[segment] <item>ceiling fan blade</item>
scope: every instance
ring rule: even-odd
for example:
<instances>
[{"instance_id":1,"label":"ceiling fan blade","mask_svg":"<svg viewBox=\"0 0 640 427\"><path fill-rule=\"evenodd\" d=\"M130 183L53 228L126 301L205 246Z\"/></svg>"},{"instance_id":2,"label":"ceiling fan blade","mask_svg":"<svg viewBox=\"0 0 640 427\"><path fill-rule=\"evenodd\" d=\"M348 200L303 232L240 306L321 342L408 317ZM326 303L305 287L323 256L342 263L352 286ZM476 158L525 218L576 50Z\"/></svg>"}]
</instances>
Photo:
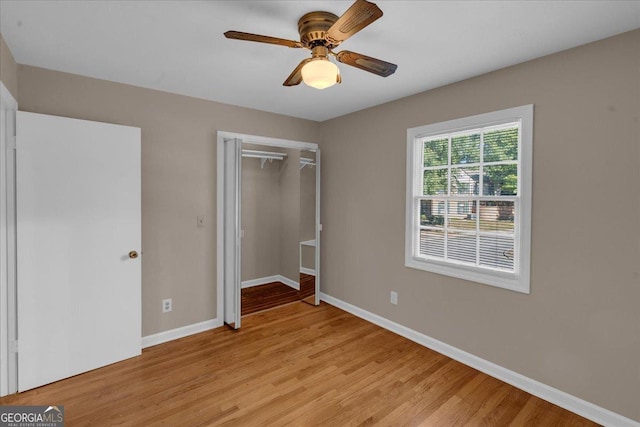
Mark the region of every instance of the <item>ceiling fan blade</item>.
<instances>
[{"instance_id":1,"label":"ceiling fan blade","mask_svg":"<svg viewBox=\"0 0 640 427\"><path fill-rule=\"evenodd\" d=\"M387 77L395 72L397 68L397 65L389 62L384 61L361 54L349 51L342 51L334 55L339 62L356 67L363 70L376 74L383 77Z\"/></svg>"},{"instance_id":2,"label":"ceiling fan blade","mask_svg":"<svg viewBox=\"0 0 640 427\"><path fill-rule=\"evenodd\" d=\"M292 48L302 48L305 46L303 44L297 41L290 40L260 35L235 31L228 31L224 33L226 38L233 39L266 43L279 45L286 46Z\"/></svg>"},{"instance_id":3,"label":"ceiling fan blade","mask_svg":"<svg viewBox=\"0 0 640 427\"><path fill-rule=\"evenodd\" d=\"M358 0L328 29L325 36L326 40L334 45L337 45L361 30L382 16L384 14L378 6L365 0Z\"/></svg>"},{"instance_id":4,"label":"ceiling fan blade","mask_svg":"<svg viewBox=\"0 0 640 427\"><path fill-rule=\"evenodd\" d=\"M292 86L299 85L302 81L302 75L301 71L304 65L312 60L311 58L307 58L300 62L300 63L293 71L285 81L284 80L283 86Z\"/></svg>"}]
</instances>

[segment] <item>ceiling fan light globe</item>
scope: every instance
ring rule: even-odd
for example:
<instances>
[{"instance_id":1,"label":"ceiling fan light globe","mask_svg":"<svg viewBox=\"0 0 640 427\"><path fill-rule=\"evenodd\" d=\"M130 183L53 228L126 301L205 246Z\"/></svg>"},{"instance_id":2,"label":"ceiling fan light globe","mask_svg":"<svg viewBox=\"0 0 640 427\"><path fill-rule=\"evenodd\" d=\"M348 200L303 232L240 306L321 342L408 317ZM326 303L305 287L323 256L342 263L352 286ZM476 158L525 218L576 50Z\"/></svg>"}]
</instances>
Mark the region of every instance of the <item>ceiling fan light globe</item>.
<instances>
[{"instance_id":1,"label":"ceiling fan light globe","mask_svg":"<svg viewBox=\"0 0 640 427\"><path fill-rule=\"evenodd\" d=\"M317 59L305 64L301 70L302 78L305 84L316 89L323 89L332 86L337 83L337 78L339 71L338 67L333 63L326 59Z\"/></svg>"}]
</instances>

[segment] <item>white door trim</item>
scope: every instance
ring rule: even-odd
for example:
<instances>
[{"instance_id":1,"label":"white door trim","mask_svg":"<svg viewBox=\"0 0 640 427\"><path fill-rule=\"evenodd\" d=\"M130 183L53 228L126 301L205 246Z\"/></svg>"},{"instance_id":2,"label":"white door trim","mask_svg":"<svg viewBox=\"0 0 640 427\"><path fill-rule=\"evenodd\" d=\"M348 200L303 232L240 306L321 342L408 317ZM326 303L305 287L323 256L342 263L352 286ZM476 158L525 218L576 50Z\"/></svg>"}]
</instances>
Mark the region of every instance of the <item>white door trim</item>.
<instances>
[{"instance_id":1,"label":"white door trim","mask_svg":"<svg viewBox=\"0 0 640 427\"><path fill-rule=\"evenodd\" d=\"M0 163L5 176L0 176L0 246L1 250L0 267L0 311L2 315L0 319L0 397L17 392L17 371L16 354L10 343L16 341L16 291L15 258L16 254L15 239L15 157L14 153L15 141L15 120L18 103L4 84L0 81L0 137Z\"/></svg>"},{"instance_id":2,"label":"white door trim","mask_svg":"<svg viewBox=\"0 0 640 427\"><path fill-rule=\"evenodd\" d=\"M315 204L316 210L315 214L316 216L315 245L314 253L315 257L315 281L314 279L315 287L315 306L319 305L320 301L321 265L321 261L320 257L321 251L321 233L322 229L321 216L321 153L320 149L316 149L316 200Z\"/></svg>"},{"instance_id":3,"label":"white door trim","mask_svg":"<svg viewBox=\"0 0 640 427\"><path fill-rule=\"evenodd\" d=\"M224 198L224 141L230 139L240 139L244 143L250 143L287 148L310 150L318 150L318 145L313 143L266 137L223 131L217 131L217 162L216 166L217 204L217 290L217 298L216 317L219 319L223 318L224 308ZM239 192L239 188L235 188L236 192ZM318 292L315 298L319 298Z\"/></svg>"}]
</instances>

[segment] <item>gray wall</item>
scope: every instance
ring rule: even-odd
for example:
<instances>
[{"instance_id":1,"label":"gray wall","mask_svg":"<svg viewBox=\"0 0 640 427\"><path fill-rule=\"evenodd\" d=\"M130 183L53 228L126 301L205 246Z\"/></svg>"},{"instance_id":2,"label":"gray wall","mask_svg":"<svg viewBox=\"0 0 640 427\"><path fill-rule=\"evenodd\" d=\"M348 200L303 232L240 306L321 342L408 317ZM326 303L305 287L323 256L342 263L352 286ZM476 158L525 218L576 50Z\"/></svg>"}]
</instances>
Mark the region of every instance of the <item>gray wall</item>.
<instances>
[{"instance_id":1,"label":"gray wall","mask_svg":"<svg viewBox=\"0 0 640 427\"><path fill-rule=\"evenodd\" d=\"M638 30L321 123L323 226L322 291L505 367L636 420L640 420L640 249L640 30ZM531 295L523 294L404 267L406 139L407 128L531 103L535 104L533 163L533 191ZM391 289L400 293L397 307L388 303Z\"/></svg>"},{"instance_id":2,"label":"gray wall","mask_svg":"<svg viewBox=\"0 0 640 427\"><path fill-rule=\"evenodd\" d=\"M13 56L1 34L0 35L0 80L11 93L14 98L18 101L18 68Z\"/></svg>"},{"instance_id":3,"label":"gray wall","mask_svg":"<svg viewBox=\"0 0 640 427\"><path fill-rule=\"evenodd\" d=\"M311 270L315 270L315 247L309 246L304 244L301 248L301 267L303 267Z\"/></svg>"},{"instance_id":4,"label":"gray wall","mask_svg":"<svg viewBox=\"0 0 640 427\"><path fill-rule=\"evenodd\" d=\"M216 312L216 130L311 142L317 142L319 124L314 122L96 79L20 65L19 74L20 110L134 126L142 128L142 231L143 261L142 266L143 336L215 318ZM161 314L161 299L173 297L173 312ZM196 218L199 214L206 217L206 227L197 229Z\"/></svg>"}]
</instances>

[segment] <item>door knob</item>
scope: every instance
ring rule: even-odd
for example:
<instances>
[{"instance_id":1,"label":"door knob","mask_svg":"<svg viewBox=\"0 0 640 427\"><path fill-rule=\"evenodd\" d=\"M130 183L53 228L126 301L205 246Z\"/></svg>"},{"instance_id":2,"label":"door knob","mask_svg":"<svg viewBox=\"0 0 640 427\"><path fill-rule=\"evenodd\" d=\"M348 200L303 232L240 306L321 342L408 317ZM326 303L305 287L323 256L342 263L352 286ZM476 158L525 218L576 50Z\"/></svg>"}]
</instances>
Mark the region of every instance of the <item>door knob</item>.
<instances>
[{"instance_id":1,"label":"door knob","mask_svg":"<svg viewBox=\"0 0 640 427\"><path fill-rule=\"evenodd\" d=\"M136 259L138 257L138 253L135 251L130 251L129 254L128 253L130 259Z\"/></svg>"}]
</instances>

